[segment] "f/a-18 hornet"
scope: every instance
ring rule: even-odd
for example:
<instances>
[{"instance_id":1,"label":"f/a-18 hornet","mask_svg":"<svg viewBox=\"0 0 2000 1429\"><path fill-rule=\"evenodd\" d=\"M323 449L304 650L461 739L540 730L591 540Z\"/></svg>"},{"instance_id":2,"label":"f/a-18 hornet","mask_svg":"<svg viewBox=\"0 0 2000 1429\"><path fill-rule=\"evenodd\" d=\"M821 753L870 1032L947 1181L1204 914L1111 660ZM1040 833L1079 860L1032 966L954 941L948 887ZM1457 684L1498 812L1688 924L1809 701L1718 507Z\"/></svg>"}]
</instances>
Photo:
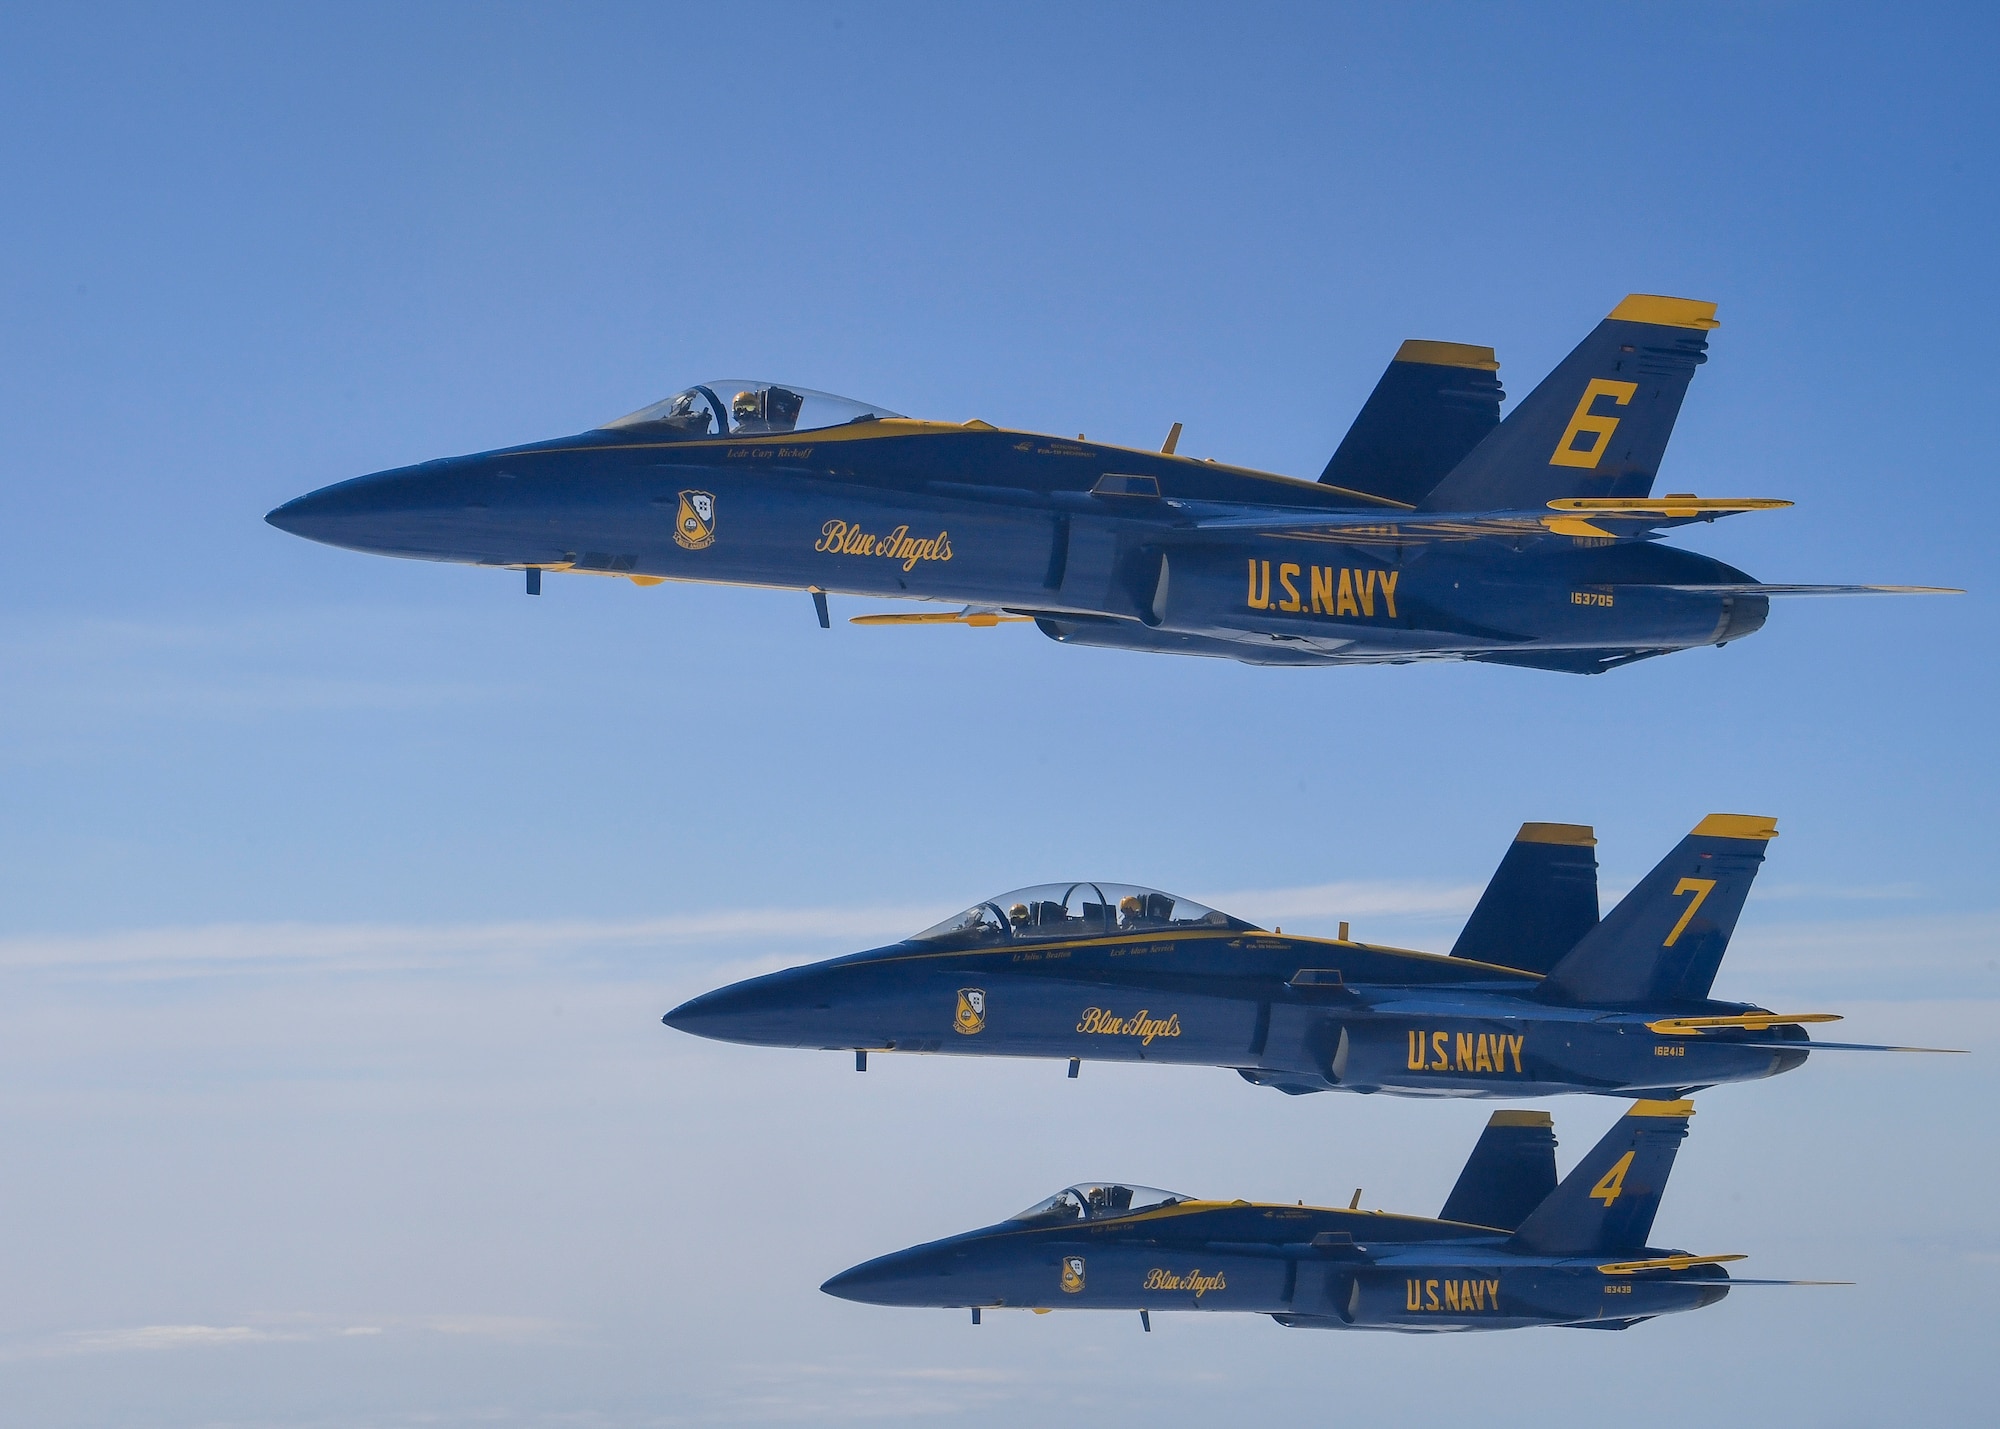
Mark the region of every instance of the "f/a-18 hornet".
<instances>
[{"instance_id":1,"label":"f/a-18 hornet","mask_svg":"<svg viewBox=\"0 0 2000 1429\"><path fill-rule=\"evenodd\" d=\"M1719 965L1776 824L1766 816L1710 814L1600 922L1593 835L1589 826L1526 823L1446 956L1339 939L1283 935L1174 895L1116 883L1077 882L1024 889L981 902L899 943L746 980L693 999L665 1015L667 1025L714 1039L770 1046L854 1050L859 1068L870 1051L1069 1058L1072 1077L1084 1059L1233 1067L1248 1081L1298 1095L1327 1090L1511 1098L1569 1092L1672 1098L1714 1084L1766 1078L1802 1065L1811 1050L1926 1050L1811 1041L1802 1024L1839 1021L1833 1013L1786 1014L1709 997Z\"/></svg>"},{"instance_id":2,"label":"f/a-18 hornet","mask_svg":"<svg viewBox=\"0 0 2000 1429\"><path fill-rule=\"evenodd\" d=\"M1493 349L1431 340L1404 343L1316 483L1179 455L1177 422L1158 453L995 427L908 419L883 407L762 381L707 381L583 434L381 472L313 491L269 513L271 524L317 541L382 554L524 570L531 595L549 571L805 589L828 625L827 593L946 602L959 610L856 617L880 625L1031 620L1058 642L1296 665L1465 659L1587 674L1686 647L1726 644L1761 627L1771 595L1919 589L1771 584L1657 538L1676 527L1790 502L1650 494L1669 436L1714 321L1714 303L1635 294L1626 298L1504 421Z\"/></svg>"},{"instance_id":3,"label":"f/a-18 hornet","mask_svg":"<svg viewBox=\"0 0 2000 1429\"><path fill-rule=\"evenodd\" d=\"M1071 1187L996 1225L880 1257L835 1276L821 1288L845 1299L891 1306L970 1308L976 1324L983 1308L1139 1310L1148 1330L1151 1310L1264 1312L1288 1327L1430 1331L1504 1329L1543 1325L1620 1330L1658 1315L1701 1308L1723 1299L1733 1285L1816 1283L1733 1279L1721 1266L1741 1255L1695 1255L1648 1244L1659 1201L1694 1107L1687 1101L1639 1101L1558 1185L1550 1117L1535 1111L1495 1111L1437 1219L1359 1210L1360 1191L1347 1209L1200 1199L1133 1185L1093 1182Z\"/></svg>"}]
</instances>

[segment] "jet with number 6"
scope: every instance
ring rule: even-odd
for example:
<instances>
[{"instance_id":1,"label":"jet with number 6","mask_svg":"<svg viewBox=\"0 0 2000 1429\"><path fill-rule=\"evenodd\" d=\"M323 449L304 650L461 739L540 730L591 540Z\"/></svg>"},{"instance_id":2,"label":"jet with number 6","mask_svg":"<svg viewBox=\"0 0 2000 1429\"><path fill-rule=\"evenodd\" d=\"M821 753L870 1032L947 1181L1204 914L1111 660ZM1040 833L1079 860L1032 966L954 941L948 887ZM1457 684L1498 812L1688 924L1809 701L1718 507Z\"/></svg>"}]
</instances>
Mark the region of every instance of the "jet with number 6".
<instances>
[{"instance_id":1,"label":"jet with number 6","mask_svg":"<svg viewBox=\"0 0 2000 1429\"><path fill-rule=\"evenodd\" d=\"M1585 674L1688 647L1726 644L1762 627L1771 595L1915 591L1931 588L1771 584L1658 538L1683 525L1790 505L1787 501L1650 494L1684 395L1716 324L1712 302L1630 295L1503 421L1493 349L1431 340L1405 342L1316 482L1180 455L1178 422L1158 452L990 426L909 419L882 407L770 381L708 381L582 434L385 471L316 490L269 513L272 525L320 542L375 553L524 571L532 595L547 571L809 590L825 626L828 594L941 602L953 609L854 617L872 626L1029 621L1062 643L1300 665L1469 660Z\"/></svg>"},{"instance_id":2,"label":"jet with number 6","mask_svg":"<svg viewBox=\"0 0 2000 1429\"><path fill-rule=\"evenodd\" d=\"M1572 1092L1671 1099L1710 1085L1766 1078L1802 1065L1813 1050L1922 1050L1811 1041L1804 1025L1840 1020L1829 1013L1788 1014L1710 997L1724 952L1776 826L1769 817L1712 814L1600 921L1593 834L1586 825L1525 824L1447 956L1339 939L1284 935L1168 893L1099 881L1053 884L989 898L899 943L747 980L695 998L665 1015L667 1025L713 1039L767 1046L853 1050L861 1067L870 1051L1068 1059L1073 1077L1084 1060L1191 1064L1232 1068L1248 1081L1296 1094L1333 1090L1467 1097L1520 1097Z\"/></svg>"}]
</instances>

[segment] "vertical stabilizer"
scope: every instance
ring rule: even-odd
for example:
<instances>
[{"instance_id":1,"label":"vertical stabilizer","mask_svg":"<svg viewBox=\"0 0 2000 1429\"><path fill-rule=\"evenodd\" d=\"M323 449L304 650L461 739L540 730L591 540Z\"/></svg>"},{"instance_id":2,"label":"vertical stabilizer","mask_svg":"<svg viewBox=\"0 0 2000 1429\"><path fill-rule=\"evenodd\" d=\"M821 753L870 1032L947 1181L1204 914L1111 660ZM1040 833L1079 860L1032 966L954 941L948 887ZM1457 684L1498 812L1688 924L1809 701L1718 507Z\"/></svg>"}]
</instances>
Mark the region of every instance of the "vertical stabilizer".
<instances>
[{"instance_id":1,"label":"vertical stabilizer","mask_svg":"<svg viewBox=\"0 0 2000 1429\"><path fill-rule=\"evenodd\" d=\"M1599 911L1594 832L1588 825L1524 822L1459 936L1450 955L1545 974L1598 923Z\"/></svg>"},{"instance_id":2,"label":"vertical stabilizer","mask_svg":"<svg viewBox=\"0 0 2000 1429\"><path fill-rule=\"evenodd\" d=\"M1443 1208L1439 1218L1512 1231L1556 1189L1555 1139L1550 1114L1540 1111L1502 1110L1493 1113Z\"/></svg>"},{"instance_id":3,"label":"vertical stabilizer","mask_svg":"<svg viewBox=\"0 0 2000 1429\"><path fill-rule=\"evenodd\" d=\"M1631 1252L1647 1246L1662 1194L1694 1109L1692 1101L1637 1101L1543 1202L1521 1223L1512 1243L1529 1253L1562 1256Z\"/></svg>"},{"instance_id":4,"label":"vertical stabilizer","mask_svg":"<svg viewBox=\"0 0 2000 1429\"><path fill-rule=\"evenodd\" d=\"M1713 814L1703 819L1686 838L1556 965L1539 990L1542 998L1566 1003L1613 1006L1705 1000L1769 842L1777 834L1775 820L1765 816Z\"/></svg>"},{"instance_id":5,"label":"vertical stabilizer","mask_svg":"<svg viewBox=\"0 0 2000 1429\"><path fill-rule=\"evenodd\" d=\"M1714 303L1634 293L1623 300L1532 393L1420 502L1421 509L1436 511L1534 510L1562 497L1644 497L1649 494L1694 369L1705 360L1706 332L1717 326Z\"/></svg>"},{"instance_id":6,"label":"vertical stabilizer","mask_svg":"<svg viewBox=\"0 0 2000 1429\"><path fill-rule=\"evenodd\" d=\"M1502 392L1493 348L1438 341L1404 341L1319 478L1321 483L1376 496L1407 506L1419 502L1499 424Z\"/></svg>"}]
</instances>

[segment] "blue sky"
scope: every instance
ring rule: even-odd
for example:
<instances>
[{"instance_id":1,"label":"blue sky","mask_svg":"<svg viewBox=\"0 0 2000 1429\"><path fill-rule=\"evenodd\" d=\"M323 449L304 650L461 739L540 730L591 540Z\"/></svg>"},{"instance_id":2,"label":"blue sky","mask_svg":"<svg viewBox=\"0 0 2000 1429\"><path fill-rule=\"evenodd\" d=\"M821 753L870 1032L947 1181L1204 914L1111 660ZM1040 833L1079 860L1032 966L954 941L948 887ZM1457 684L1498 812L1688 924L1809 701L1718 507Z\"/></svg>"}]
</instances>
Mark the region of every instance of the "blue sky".
<instances>
[{"instance_id":1,"label":"blue sky","mask_svg":"<svg viewBox=\"0 0 2000 1429\"><path fill-rule=\"evenodd\" d=\"M1148 1425L1324 1407L1526 1423L1614 1394L1635 1423L1677 1421L1684 1401L1632 1397L1666 1355L1738 1410L1827 1425L1970 1413L1992 1392L1989 1061L2000 1048L1992 639L1995 26L1978 7L1596 7L557 7L8 8L0 26L0 526L9 578L0 620L0 1126L10 1168L0 1183L0 1392L45 1424L667 1423L876 1416L983 1425L1036 1414ZM863 1256L992 1218L1076 1178L1109 1174L1201 1192L1435 1208L1484 1111L1330 1096L1291 1101L1212 1073L885 1059L859 1079L838 1058L716 1047L658 1027L667 1005L727 977L894 936L993 890L1078 873L1166 886L1255 917L1441 947L1522 819L1595 823L1607 887L1628 884L1709 810L1775 813L1783 829L1717 992L1848 1012L1854 1036L1974 1047L1973 1060L1833 1061L1705 1098L1659 1225L1677 1244L1754 1253L1754 1272L1859 1279L1858 1291L1741 1292L1716 1309L1609 1337L1549 1332L1453 1341L1313 1337L1258 1323L990 1317L987 1326L830 1301L818 1281ZM364 558L280 536L262 512L331 479L588 427L711 373L753 372L933 415L1150 444L1184 421L1183 451L1313 475L1403 337L1492 343L1519 397L1623 294L1635 290L1714 299L1721 319L1662 472L1668 489L1795 499L1687 541L1767 579L1963 585L1953 600L1783 603L1755 638L1588 679L1481 668L1285 671L1058 647L1030 630L818 630L804 595L555 579L535 602L504 574ZM1567 1165L1617 1109L1575 1099L1554 1106Z\"/></svg>"}]
</instances>

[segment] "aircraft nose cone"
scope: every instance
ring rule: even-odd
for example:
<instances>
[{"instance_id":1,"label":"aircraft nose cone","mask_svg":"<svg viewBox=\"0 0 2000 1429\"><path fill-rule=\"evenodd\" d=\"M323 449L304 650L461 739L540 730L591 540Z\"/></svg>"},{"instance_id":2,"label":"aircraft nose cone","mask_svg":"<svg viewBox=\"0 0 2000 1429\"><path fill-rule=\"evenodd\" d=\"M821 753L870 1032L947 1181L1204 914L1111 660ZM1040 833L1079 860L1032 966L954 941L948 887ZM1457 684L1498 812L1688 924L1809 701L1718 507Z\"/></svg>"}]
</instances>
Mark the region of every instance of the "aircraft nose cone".
<instances>
[{"instance_id":1,"label":"aircraft nose cone","mask_svg":"<svg viewBox=\"0 0 2000 1429\"><path fill-rule=\"evenodd\" d=\"M831 991L815 978L797 969L753 978L697 996L666 1013L662 1022L678 1030L713 1039L764 1045L818 1045L814 1038L825 1029L832 1005Z\"/></svg>"},{"instance_id":2,"label":"aircraft nose cone","mask_svg":"<svg viewBox=\"0 0 2000 1429\"><path fill-rule=\"evenodd\" d=\"M683 1003L666 1014L662 1019L665 1024L678 1030L704 1036L728 1038L733 1027L764 1008L767 1001L750 983L738 983L702 994Z\"/></svg>"},{"instance_id":3,"label":"aircraft nose cone","mask_svg":"<svg viewBox=\"0 0 2000 1429\"><path fill-rule=\"evenodd\" d=\"M282 531L326 544L383 554L433 556L463 546L454 536L453 520L463 514L466 489L460 462L443 460L377 473L322 487L283 504L268 513L265 521Z\"/></svg>"},{"instance_id":4,"label":"aircraft nose cone","mask_svg":"<svg viewBox=\"0 0 2000 1429\"><path fill-rule=\"evenodd\" d=\"M920 1295L914 1279L922 1273L921 1256L912 1251L903 1251L880 1257L849 1269L827 1280L821 1288L825 1293L855 1302L885 1305L907 1305L927 1303L937 1298L935 1290L931 1295ZM936 1282L935 1268L927 1279Z\"/></svg>"},{"instance_id":5,"label":"aircraft nose cone","mask_svg":"<svg viewBox=\"0 0 2000 1429\"><path fill-rule=\"evenodd\" d=\"M851 1268L827 1279L820 1288L823 1292L837 1297L865 1303L870 1299L864 1289L873 1282L863 1273L868 1267L863 1266Z\"/></svg>"},{"instance_id":6,"label":"aircraft nose cone","mask_svg":"<svg viewBox=\"0 0 2000 1429\"><path fill-rule=\"evenodd\" d=\"M316 518L323 518L327 513L323 492L313 492L285 503L267 513L265 520L279 530L311 539L315 537Z\"/></svg>"}]
</instances>

